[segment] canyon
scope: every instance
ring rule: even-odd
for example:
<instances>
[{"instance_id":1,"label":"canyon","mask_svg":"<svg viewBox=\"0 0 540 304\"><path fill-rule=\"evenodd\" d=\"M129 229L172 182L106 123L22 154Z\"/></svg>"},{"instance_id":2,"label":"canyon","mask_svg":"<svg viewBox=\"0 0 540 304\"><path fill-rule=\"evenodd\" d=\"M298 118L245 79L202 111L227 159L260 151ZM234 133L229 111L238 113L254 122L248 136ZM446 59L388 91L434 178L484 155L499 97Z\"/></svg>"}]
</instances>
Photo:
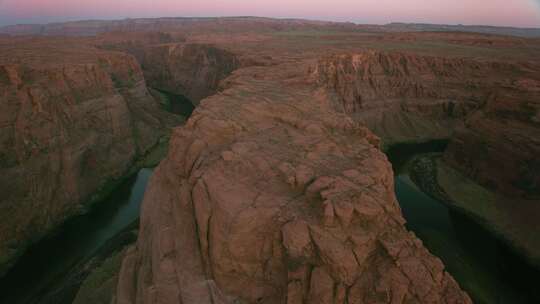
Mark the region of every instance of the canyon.
<instances>
[{"instance_id":1,"label":"canyon","mask_svg":"<svg viewBox=\"0 0 540 304\"><path fill-rule=\"evenodd\" d=\"M0 203L2 223L0 245L0 274L4 272L25 249L32 242L46 235L66 219L80 212L101 199L136 165L136 161L160 143L161 138L167 135L167 129L178 123L179 119L161 111L147 90L141 70L135 59L129 55L86 48L61 39L53 41L36 38L24 42L2 41L0 65L1 93L1 167L0 190L3 194ZM57 44L70 44L63 48Z\"/></svg>"},{"instance_id":2,"label":"canyon","mask_svg":"<svg viewBox=\"0 0 540 304\"><path fill-rule=\"evenodd\" d=\"M507 62L461 58L456 59L395 53L368 52L359 54L343 55L321 61L315 72L323 85L328 88L337 108L365 124L387 143L421 142L436 139L452 138L445 158L446 162L490 188L515 196L538 197L540 181L537 173L540 168L536 156L539 150L540 76L540 66L532 62Z\"/></svg>"},{"instance_id":3,"label":"canyon","mask_svg":"<svg viewBox=\"0 0 540 304\"><path fill-rule=\"evenodd\" d=\"M437 170L453 170L516 210L522 200L537 213L540 169L536 156L540 151L540 40L478 33L406 31L341 23L256 18L162 19L69 23L39 27L11 27L0 30L14 36L0 37L1 150L0 201L0 274L6 273L28 246L60 227L64 221L90 208L138 168L160 161L148 183L143 202L137 241L121 250L114 276L106 279L105 303L472 303L471 298L446 270L441 260L428 251L416 234L408 230L394 191L394 172L384 152L396 144L417 144L437 140L449 140L448 147L437 160ZM453 204L489 228L533 265L540 256L540 244L522 235L539 227L534 222L520 223L518 237L494 218L464 204ZM165 94L174 94L197 108L187 120L167 111ZM440 183L450 197L457 197L447 185L441 175ZM78 303L85 303L83 292L77 298Z\"/></svg>"}]
</instances>

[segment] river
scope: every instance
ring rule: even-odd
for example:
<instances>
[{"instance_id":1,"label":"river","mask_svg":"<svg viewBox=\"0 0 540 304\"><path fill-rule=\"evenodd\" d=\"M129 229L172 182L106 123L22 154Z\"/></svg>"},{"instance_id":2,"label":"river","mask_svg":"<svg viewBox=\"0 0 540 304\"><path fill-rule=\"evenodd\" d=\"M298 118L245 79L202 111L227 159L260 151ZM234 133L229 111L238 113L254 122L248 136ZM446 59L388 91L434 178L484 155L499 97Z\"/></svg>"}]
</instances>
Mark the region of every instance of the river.
<instances>
[{"instance_id":1,"label":"river","mask_svg":"<svg viewBox=\"0 0 540 304\"><path fill-rule=\"evenodd\" d=\"M456 280L463 289L467 291L476 304L502 304L537 303L526 289L520 288L520 278L516 279L516 273L509 274L508 268L520 262L510 255L504 245L480 225L459 211L451 209L445 204L434 199L418 189L409 176L407 168L408 162L417 156L428 153L439 153L443 151L446 143L439 141L424 144L404 145L395 146L388 150L387 155L393 166L395 174L395 192L404 216L407 221L407 228L418 236L431 253L439 257L445 265L447 270Z\"/></svg>"},{"instance_id":2,"label":"river","mask_svg":"<svg viewBox=\"0 0 540 304\"><path fill-rule=\"evenodd\" d=\"M69 220L52 236L42 240L30 247L28 251L19 259L17 263L0 282L0 303L20 304L18 303L41 303L41 297L55 288L67 277L76 265L90 258L108 241L138 219L140 207L146 186L152 173L153 169L146 168L140 170L136 175L128 179L103 201L98 204L88 213Z\"/></svg>"},{"instance_id":3,"label":"river","mask_svg":"<svg viewBox=\"0 0 540 304\"><path fill-rule=\"evenodd\" d=\"M407 222L407 228L415 233L432 253L440 258L461 287L468 292L476 304L519 303L535 303L511 276L504 270L505 266L512 265L514 261L509 261L503 245L481 226L464 215L420 191L410 179L407 169L408 162L414 157L427 153L442 152L445 146L445 142L433 142L426 144L393 146L387 153L395 171L395 192ZM90 213L69 220L54 236L43 240L32 246L4 278L0 282L0 303L39 303L43 295L58 287L58 283L68 277L73 268L91 257L112 238L138 219L140 206L147 183L152 173L152 169L141 169L137 175L128 180L116 190L104 201L95 206Z\"/></svg>"},{"instance_id":4,"label":"river","mask_svg":"<svg viewBox=\"0 0 540 304\"><path fill-rule=\"evenodd\" d=\"M0 279L0 303L19 304L49 303L56 304L71 303L83 278L77 277L82 268L86 267L87 262L104 252L111 251L113 247L121 247L134 240L126 240L125 232L133 227L137 227L141 203L143 199L145 188L154 169L143 168L117 188L103 201L94 205L89 213L70 219L65 223L52 235L39 241L30 247L5 276ZM185 96L156 89L164 102L163 109L172 113L182 116L187 119L192 113L194 109L193 103Z\"/></svg>"}]
</instances>

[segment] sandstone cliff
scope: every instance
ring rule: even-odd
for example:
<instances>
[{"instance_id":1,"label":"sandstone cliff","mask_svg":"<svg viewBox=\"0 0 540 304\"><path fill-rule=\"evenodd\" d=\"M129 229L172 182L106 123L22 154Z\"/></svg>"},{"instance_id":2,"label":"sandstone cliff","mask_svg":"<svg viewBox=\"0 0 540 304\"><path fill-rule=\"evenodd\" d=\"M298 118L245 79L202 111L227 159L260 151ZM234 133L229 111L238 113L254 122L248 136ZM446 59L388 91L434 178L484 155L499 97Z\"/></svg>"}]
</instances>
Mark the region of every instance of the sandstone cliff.
<instances>
[{"instance_id":1,"label":"sandstone cliff","mask_svg":"<svg viewBox=\"0 0 540 304\"><path fill-rule=\"evenodd\" d=\"M30 243L41 238L69 217L79 213L89 204L99 199L130 171L136 159L142 156L166 134L168 127L178 123L179 119L163 112L149 94L139 65L133 57L122 53L101 51L72 40L19 39L15 42L8 40L0 46L0 194L0 276L11 265Z\"/></svg>"},{"instance_id":2,"label":"sandstone cliff","mask_svg":"<svg viewBox=\"0 0 540 304\"><path fill-rule=\"evenodd\" d=\"M145 49L144 56L140 59L144 72L144 74L149 86L177 94L183 95L190 99L194 104L198 104L200 100L216 93L220 81L225 78L239 66L239 62L235 55L224 50L209 45L188 43L186 44L173 44L159 45Z\"/></svg>"},{"instance_id":3,"label":"sandstone cliff","mask_svg":"<svg viewBox=\"0 0 540 304\"><path fill-rule=\"evenodd\" d=\"M96 44L103 48L123 51L134 55L141 65L146 80L149 86L164 91L185 96L195 104L204 98L216 93L220 81L228 76L231 72L239 67L240 63L236 56L230 52L211 45L196 43L187 43L184 38L175 35L158 32L139 33L119 32L117 33L109 33L98 37Z\"/></svg>"},{"instance_id":4,"label":"sandstone cliff","mask_svg":"<svg viewBox=\"0 0 540 304\"><path fill-rule=\"evenodd\" d=\"M445 185L447 191L459 189L457 193L448 193L452 197L461 198L455 205L472 215L507 242L521 255L536 264L539 258L537 240L529 234L537 227L531 216L538 213L538 199L540 195L540 164L538 160L540 153L540 65L537 57L527 61L491 58L487 59L425 56L416 54L377 52L365 52L349 55L334 56L320 60L314 75L316 80L325 87L334 108L364 122L388 144L443 138L451 140L444 154L443 161L472 180L455 179L453 185L461 184L462 188ZM476 182L493 192L493 200L466 189L477 189ZM419 39L424 36L408 34L395 37ZM499 44L503 45L514 40L499 38Z\"/></svg>"},{"instance_id":5,"label":"sandstone cliff","mask_svg":"<svg viewBox=\"0 0 540 304\"><path fill-rule=\"evenodd\" d=\"M521 78L512 82L491 97L481 109L468 118L464 127L460 128L453 137L445 154L444 161L490 189L507 195L528 198L540 198L540 128L540 65L535 66L527 66L528 70L521 71Z\"/></svg>"},{"instance_id":6,"label":"sandstone cliff","mask_svg":"<svg viewBox=\"0 0 540 304\"><path fill-rule=\"evenodd\" d=\"M449 139L455 128L462 125L466 116L483 105L490 96L501 87L506 87L520 76L523 69L518 63L467 58L421 55L412 53L396 52L364 51L360 53L332 56L321 59L313 75L326 89L335 109L350 114L356 119L363 122L387 144L406 142L419 142L434 139Z\"/></svg>"},{"instance_id":7,"label":"sandstone cliff","mask_svg":"<svg viewBox=\"0 0 540 304\"><path fill-rule=\"evenodd\" d=\"M379 148L380 140L367 129L327 105L326 96L306 81L308 62L297 62L268 67L253 67L237 70L223 84L224 91L203 101L185 126L174 130L168 156L155 171L146 193L141 216L141 228L137 245L128 250L120 275L116 303L369 303L381 302L404 303L471 303L470 299L444 270L442 263L428 252L414 235L406 230L394 193L392 168Z\"/></svg>"},{"instance_id":8,"label":"sandstone cliff","mask_svg":"<svg viewBox=\"0 0 540 304\"><path fill-rule=\"evenodd\" d=\"M134 160L155 143L172 119L162 114L146 90L145 77L150 87L187 96L196 103L203 100L186 126L175 130L167 159L157 169L145 198L138 244L126 251L115 299L116 303L404 303L471 303L443 267L404 226L404 221L395 198L391 168L380 150L380 140L363 125L367 125L387 143L455 137L446 158L459 166L463 157L477 154L476 142L485 137L494 145L503 138L503 153L487 149L489 163L478 157L478 169L508 161L506 170L489 169L494 176L524 166L508 158L529 159L537 149L537 70L535 64L486 56L506 53L483 49L493 41L501 49L511 44L506 39L489 37L478 42L474 35L407 35L400 37L349 32L350 25L331 25L324 29L343 28L342 33L273 34L286 29L312 29L327 25L292 20L279 22L264 19L252 28L254 18L212 19L168 19L70 23L50 27L42 33L98 33L109 30L142 29L147 33L120 32L89 38L52 38L46 43L39 39L0 38L0 64L1 192L10 194L0 201L0 259L11 262L29 243L96 198L91 193L102 193L131 167ZM518 59L527 58L537 47L527 49L528 42L519 44ZM434 36L444 48L416 49ZM535 171L527 171L530 176L523 185L535 190ZM476 58L455 56L473 50L484 57ZM194 32L161 33L167 29L190 29ZM503 182L513 184L514 174ZM366 44L379 51L365 51ZM225 34L214 33L222 25Z\"/></svg>"}]
</instances>

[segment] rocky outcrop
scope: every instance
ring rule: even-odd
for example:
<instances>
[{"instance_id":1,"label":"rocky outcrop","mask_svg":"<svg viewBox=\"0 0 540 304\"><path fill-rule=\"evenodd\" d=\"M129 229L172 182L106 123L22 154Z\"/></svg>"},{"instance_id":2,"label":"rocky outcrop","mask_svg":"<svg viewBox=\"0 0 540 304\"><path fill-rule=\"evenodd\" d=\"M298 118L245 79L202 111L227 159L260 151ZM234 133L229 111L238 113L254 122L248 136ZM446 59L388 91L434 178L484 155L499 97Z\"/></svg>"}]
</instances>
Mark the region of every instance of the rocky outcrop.
<instances>
[{"instance_id":1,"label":"rocky outcrop","mask_svg":"<svg viewBox=\"0 0 540 304\"><path fill-rule=\"evenodd\" d=\"M413 141L420 142L435 139L449 138L456 127L461 126L465 117L475 109L481 107L492 94L511 83L519 74L521 68L519 64L510 62L423 55L393 52L366 51L361 53L333 56L321 59L314 73L314 77L326 88L334 106L337 110L349 113L356 119L363 122L388 144Z\"/></svg>"},{"instance_id":2,"label":"rocky outcrop","mask_svg":"<svg viewBox=\"0 0 540 304\"><path fill-rule=\"evenodd\" d=\"M367 129L327 105L325 94L313 89L305 79L307 73L306 62L268 67L251 67L238 70L223 83L224 91L204 100L185 126L174 130L168 156L155 171L146 193L143 205L138 243L128 251L124 260L117 289L116 303L370 303L381 302L404 303L472 303L468 297L445 271L441 262L430 254L416 237L404 228L404 221L394 194L393 175L390 165L379 148L380 140Z\"/></svg>"},{"instance_id":3,"label":"rocky outcrop","mask_svg":"<svg viewBox=\"0 0 540 304\"><path fill-rule=\"evenodd\" d=\"M462 199L453 205L465 210L510 244L531 261L538 261L536 240L530 238L529 232L535 230L535 223L523 214L538 214L534 206L540 196L540 164L537 156L540 152L540 65L533 60L522 62L492 59L488 60L411 55L396 53L367 52L358 54L337 56L321 61L314 74L319 83L324 84L334 107L364 122L387 143L440 138L448 138L450 142L444 154L444 162L472 180L501 195L494 195L495 199L487 199L483 196L475 197L472 184L469 188L465 179L454 178L451 189L447 187L448 195ZM400 38L420 37L407 34ZM450 35L437 35L444 38Z\"/></svg>"},{"instance_id":4,"label":"rocky outcrop","mask_svg":"<svg viewBox=\"0 0 540 304\"><path fill-rule=\"evenodd\" d=\"M530 66L528 73L522 72L523 78L515 81L504 90L490 98L484 107L469 117L464 127L460 128L452 139L444 156L445 162L490 189L511 196L516 196L526 198L540 198L540 161L538 157L540 150L540 66Z\"/></svg>"},{"instance_id":5,"label":"rocky outcrop","mask_svg":"<svg viewBox=\"0 0 540 304\"><path fill-rule=\"evenodd\" d=\"M41 238L68 218L83 211L87 206L101 198L130 171L136 160L157 144L162 136L168 133L166 128L178 123L178 119L163 112L149 94L139 65L132 56L120 53L102 51L82 45L75 46L71 40L50 41L39 39L27 39L0 45L0 194L0 274L4 273L29 244Z\"/></svg>"}]
</instances>

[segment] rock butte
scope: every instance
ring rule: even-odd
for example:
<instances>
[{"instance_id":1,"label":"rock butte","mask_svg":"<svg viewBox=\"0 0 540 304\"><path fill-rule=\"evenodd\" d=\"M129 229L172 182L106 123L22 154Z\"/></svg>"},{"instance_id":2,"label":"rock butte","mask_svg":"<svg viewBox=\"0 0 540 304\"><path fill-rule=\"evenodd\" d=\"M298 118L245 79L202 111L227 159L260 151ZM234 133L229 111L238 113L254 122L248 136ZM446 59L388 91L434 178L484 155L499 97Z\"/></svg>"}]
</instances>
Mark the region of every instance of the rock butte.
<instances>
[{"instance_id":1,"label":"rock butte","mask_svg":"<svg viewBox=\"0 0 540 304\"><path fill-rule=\"evenodd\" d=\"M147 86L188 96L199 106L186 124L173 130L167 155L152 176L143 204L138 242L125 253L113 302L123 303L471 303L437 257L432 256L412 233L407 231L395 195L392 169L380 147L387 144L453 138L444 160L480 182L517 196L535 196L539 182L535 171L525 171L526 181L517 172L538 153L539 40L466 33L415 33L375 32L348 24L232 18L228 19L164 19L108 24L113 31L144 28L155 32L106 33L95 37L0 38L1 136L2 193L11 194L1 200L0 246L4 268L19 254L14 249L33 240L35 233L57 225L74 212L109 178L118 178L178 120L159 109ZM56 28L63 34L86 34L73 22ZM479 151L478 144L486 139L490 148ZM473 169L463 166L462 158L469 159Z\"/></svg>"}]
</instances>

